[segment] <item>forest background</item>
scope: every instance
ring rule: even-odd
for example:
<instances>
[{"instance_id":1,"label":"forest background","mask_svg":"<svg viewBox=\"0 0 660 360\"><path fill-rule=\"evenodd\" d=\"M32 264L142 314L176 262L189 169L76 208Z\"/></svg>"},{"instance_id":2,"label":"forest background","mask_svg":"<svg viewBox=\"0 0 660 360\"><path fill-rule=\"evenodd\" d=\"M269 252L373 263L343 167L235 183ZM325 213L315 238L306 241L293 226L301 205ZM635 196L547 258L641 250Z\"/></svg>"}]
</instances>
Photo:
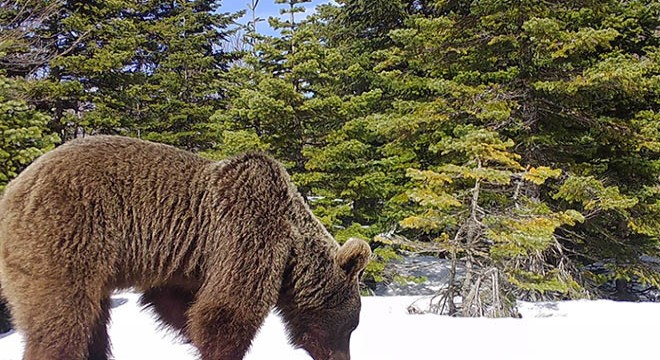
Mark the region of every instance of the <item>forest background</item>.
<instances>
[{"instance_id":1,"label":"forest background","mask_svg":"<svg viewBox=\"0 0 660 360\"><path fill-rule=\"evenodd\" d=\"M0 0L0 190L39 155L72 138L96 134L119 134L170 144L216 160L249 150L264 150L283 162L317 216L341 243L353 235L370 240L375 256L363 279L368 286L397 277L385 271L385 264L403 254L425 253L449 260L451 267L448 285L439 291L438 312L469 316L515 316L515 300L564 299L611 296L604 285L611 283L618 292L659 287L660 193L660 0L585 0L581 1L453 0L337 0L311 9L309 0L275 0L280 16L259 17L266 0L248 0L239 14L216 0L175 1L129 0L92 1Z\"/></svg>"}]
</instances>

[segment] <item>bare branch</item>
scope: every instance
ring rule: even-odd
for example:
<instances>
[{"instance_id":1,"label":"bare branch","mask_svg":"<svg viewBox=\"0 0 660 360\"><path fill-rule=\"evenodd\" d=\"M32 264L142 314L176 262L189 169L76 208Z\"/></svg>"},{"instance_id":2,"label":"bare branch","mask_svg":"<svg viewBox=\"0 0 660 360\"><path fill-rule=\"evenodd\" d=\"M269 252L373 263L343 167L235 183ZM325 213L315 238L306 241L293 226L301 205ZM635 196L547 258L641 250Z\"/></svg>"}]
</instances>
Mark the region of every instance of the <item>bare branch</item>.
<instances>
[{"instance_id":1,"label":"bare branch","mask_svg":"<svg viewBox=\"0 0 660 360\"><path fill-rule=\"evenodd\" d=\"M57 14L60 4L56 2L47 3L40 1L0 1L0 10L3 14L12 16L6 22L0 23L0 67L10 72L30 73L32 68L41 66L51 60L54 53L49 43L55 40L48 40L35 35L36 31L49 19Z\"/></svg>"}]
</instances>

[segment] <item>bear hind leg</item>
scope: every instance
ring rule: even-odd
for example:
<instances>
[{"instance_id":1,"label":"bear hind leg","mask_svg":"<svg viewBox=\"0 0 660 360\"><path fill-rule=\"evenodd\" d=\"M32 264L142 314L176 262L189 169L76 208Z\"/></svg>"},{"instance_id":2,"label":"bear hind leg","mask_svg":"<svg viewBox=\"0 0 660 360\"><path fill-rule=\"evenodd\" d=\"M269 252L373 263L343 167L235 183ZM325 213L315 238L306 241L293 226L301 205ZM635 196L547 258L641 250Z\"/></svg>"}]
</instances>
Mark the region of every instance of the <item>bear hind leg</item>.
<instances>
[{"instance_id":1,"label":"bear hind leg","mask_svg":"<svg viewBox=\"0 0 660 360\"><path fill-rule=\"evenodd\" d=\"M19 329L25 334L25 349L23 360L107 360L108 343L104 321L102 332L99 324L107 318L102 309L101 302L97 302L80 294L62 294L60 298L52 296L42 298L32 297L30 307L19 305L15 307L17 316L21 318ZM94 355L89 351L94 350Z\"/></svg>"},{"instance_id":2,"label":"bear hind leg","mask_svg":"<svg viewBox=\"0 0 660 360\"><path fill-rule=\"evenodd\" d=\"M149 289L145 291L140 300L141 305L152 309L156 314L159 321L168 327L176 331L186 340L188 340L187 331L187 324L188 322L187 313L194 300L196 293L195 291L171 286L173 287L158 287Z\"/></svg>"},{"instance_id":3,"label":"bear hind leg","mask_svg":"<svg viewBox=\"0 0 660 360\"><path fill-rule=\"evenodd\" d=\"M107 331L107 326L110 316L110 299L108 297L102 301L101 308L101 312L92 331L92 337L88 349L88 360L107 360L110 355L110 343Z\"/></svg>"}]
</instances>

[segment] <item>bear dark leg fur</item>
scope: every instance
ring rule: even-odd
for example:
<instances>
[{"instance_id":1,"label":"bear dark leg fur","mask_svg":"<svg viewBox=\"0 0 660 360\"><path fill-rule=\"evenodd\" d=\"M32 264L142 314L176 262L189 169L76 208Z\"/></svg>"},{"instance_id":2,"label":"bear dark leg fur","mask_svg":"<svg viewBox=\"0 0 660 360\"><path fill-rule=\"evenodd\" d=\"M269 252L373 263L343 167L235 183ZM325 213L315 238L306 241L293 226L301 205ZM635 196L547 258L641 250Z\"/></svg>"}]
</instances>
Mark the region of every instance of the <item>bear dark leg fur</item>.
<instances>
[{"instance_id":1,"label":"bear dark leg fur","mask_svg":"<svg viewBox=\"0 0 660 360\"><path fill-rule=\"evenodd\" d=\"M102 301L100 317L96 322L96 324L92 330L92 337L88 348L89 351L88 360L107 360L110 354L110 343L107 331L107 325L110 318L110 299L107 298Z\"/></svg>"},{"instance_id":2,"label":"bear dark leg fur","mask_svg":"<svg viewBox=\"0 0 660 360\"><path fill-rule=\"evenodd\" d=\"M176 287L157 287L145 291L139 302L146 307L153 309L161 322L179 333L185 340L189 340L188 333L186 329L188 320L187 313L195 298L196 292L192 290L188 290Z\"/></svg>"},{"instance_id":3,"label":"bear dark leg fur","mask_svg":"<svg viewBox=\"0 0 660 360\"><path fill-rule=\"evenodd\" d=\"M191 342L199 349L202 360L242 360L251 343L270 310L277 302L286 262L283 260L289 253L286 243L282 240L287 232L284 227L280 233L266 232L272 242L269 247L257 248L243 259L227 257L220 260L217 269L200 290L188 313L189 317L189 329ZM235 238L241 239L247 244L256 243L249 233ZM247 272L257 281L245 281L244 276ZM253 263L244 259L258 259L260 265L255 267ZM226 254L230 255L234 251L228 250Z\"/></svg>"},{"instance_id":4,"label":"bear dark leg fur","mask_svg":"<svg viewBox=\"0 0 660 360\"><path fill-rule=\"evenodd\" d=\"M241 283L236 277L243 273L239 267L234 274L212 279L207 285L201 289L195 301L188 312L189 318L188 330L192 344L198 348L202 360L241 360L247 352L256 333L268 314L270 307L276 303L278 294L267 286L270 280L266 279L264 285L258 284L245 284L241 287ZM217 289L224 289L220 293Z\"/></svg>"},{"instance_id":5,"label":"bear dark leg fur","mask_svg":"<svg viewBox=\"0 0 660 360\"><path fill-rule=\"evenodd\" d=\"M267 314L265 310L262 316L256 316L249 318L245 316L245 310L237 311L221 304L195 303L191 309L190 335L192 343L198 348L202 360L241 360L249 349L251 342Z\"/></svg>"}]
</instances>

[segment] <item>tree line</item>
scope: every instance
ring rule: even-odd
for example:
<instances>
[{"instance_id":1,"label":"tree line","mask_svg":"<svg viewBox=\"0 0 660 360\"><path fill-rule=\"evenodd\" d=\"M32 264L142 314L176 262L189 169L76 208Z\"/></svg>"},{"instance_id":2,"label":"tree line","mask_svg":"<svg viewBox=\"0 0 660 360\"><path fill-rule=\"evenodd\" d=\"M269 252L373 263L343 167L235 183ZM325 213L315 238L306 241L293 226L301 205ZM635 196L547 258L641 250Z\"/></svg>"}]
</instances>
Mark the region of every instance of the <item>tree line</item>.
<instances>
[{"instance_id":1,"label":"tree line","mask_svg":"<svg viewBox=\"0 0 660 360\"><path fill-rule=\"evenodd\" d=\"M309 0L279 0L281 17L261 20L256 14L260 1L251 0L244 13L225 13L220 1L199 0L178 2L116 0L111 2L14 0L0 2L0 189L40 154L69 139L90 134L120 134L171 144L217 160L247 150L265 150L283 162L316 214L340 242L354 235L370 240L377 259L368 267L366 281L384 281L383 264L402 251L430 252L452 260L451 284L441 291L443 308L454 315L512 315L514 299L602 297L602 283L660 285L656 263L660 234L660 0L628 1L396 0L342 0L319 6L311 17L302 14ZM266 22L279 35L269 36L255 31L259 22ZM243 14L247 24L236 23Z\"/></svg>"}]
</instances>

